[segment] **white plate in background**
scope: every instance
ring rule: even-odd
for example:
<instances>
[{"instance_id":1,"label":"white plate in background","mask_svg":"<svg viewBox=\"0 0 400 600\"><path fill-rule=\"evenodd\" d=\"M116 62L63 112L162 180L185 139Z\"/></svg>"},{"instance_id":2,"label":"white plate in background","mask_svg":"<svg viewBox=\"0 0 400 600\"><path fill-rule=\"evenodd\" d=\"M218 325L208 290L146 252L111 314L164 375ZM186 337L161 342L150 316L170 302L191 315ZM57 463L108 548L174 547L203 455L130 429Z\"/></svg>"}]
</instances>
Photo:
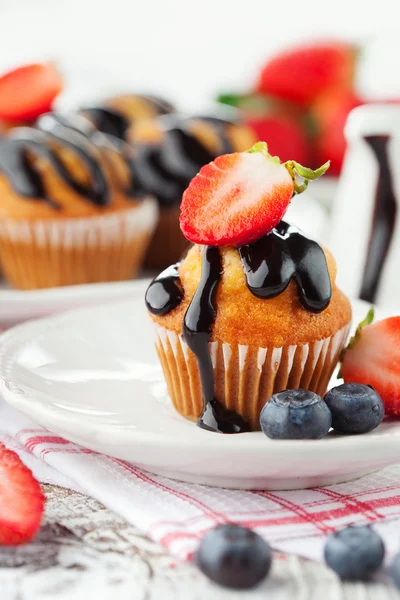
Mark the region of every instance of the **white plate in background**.
<instances>
[{"instance_id":1,"label":"white plate in background","mask_svg":"<svg viewBox=\"0 0 400 600\"><path fill-rule=\"evenodd\" d=\"M0 286L0 327L7 327L25 320L42 317L77 307L86 305L101 304L107 302L125 299L139 293L143 294L149 282L147 278L142 280L106 283L100 283L25 291L10 289L4 282Z\"/></svg>"},{"instance_id":2,"label":"white plate in background","mask_svg":"<svg viewBox=\"0 0 400 600\"><path fill-rule=\"evenodd\" d=\"M151 325L143 303L143 289L138 285L129 300L96 307L78 309L65 314L21 325L3 335L0 352L0 372L2 393L7 401L37 422L67 439L86 447L130 462L145 470L181 480L225 487L256 489L288 489L330 484L349 480L398 461L400 454L400 421L387 422L369 434L357 436L340 436L332 434L319 441L296 440L280 441L269 440L260 432L231 435L216 434L198 428L175 412L167 395L165 382L153 346ZM355 324L365 316L367 305L358 301L353 303Z\"/></svg>"}]
</instances>

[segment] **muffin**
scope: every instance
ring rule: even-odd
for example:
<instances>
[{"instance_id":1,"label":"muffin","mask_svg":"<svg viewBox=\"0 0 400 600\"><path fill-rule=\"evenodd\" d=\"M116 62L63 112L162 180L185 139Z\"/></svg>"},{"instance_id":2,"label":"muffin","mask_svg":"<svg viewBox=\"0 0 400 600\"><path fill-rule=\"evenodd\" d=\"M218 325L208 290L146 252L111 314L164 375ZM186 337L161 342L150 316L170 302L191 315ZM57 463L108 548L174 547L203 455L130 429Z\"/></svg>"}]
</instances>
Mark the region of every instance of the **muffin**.
<instances>
[{"instance_id":1,"label":"muffin","mask_svg":"<svg viewBox=\"0 0 400 600\"><path fill-rule=\"evenodd\" d=\"M103 133L111 135L125 141L132 135L136 124L143 120L153 119L161 115L168 114L175 112L174 106L164 99L150 95L128 94L112 97L106 100L98 106L84 108L79 111L80 114L89 119L96 128Z\"/></svg>"},{"instance_id":2,"label":"muffin","mask_svg":"<svg viewBox=\"0 0 400 600\"><path fill-rule=\"evenodd\" d=\"M146 267L153 269L159 269L179 260L188 247L187 240L182 236L179 225L179 207L183 193L190 181L198 172L202 166L210 162L218 155L246 149L253 144L255 140L252 131L243 125L215 116L200 116L188 117L176 114L151 120L142 120L128 139L135 149L135 171L138 184L142 191L157 198L159 206L159 221L145 260Z\"/></svg>"},{"instance_id":3,"label":"muffin","mask_svg":"<svg viewBox=\"0 0 400 600\"><path fill-rule=\"evenodd\" d=\"M136 195L129 154L98 132L93 132L88 123L86 127L53 114L42 116L35 128L18 128L0 139L0 261L4 276L14 286L23 289L41 288L86 283L129 279L134 275L141 263L156 223L157 205L153 198Z\"/></svg>"},{"instance_id":4,"label":"muffin","mask_svg":"<svg viewBox=\"0 0 400 600\"><path fill-rule=\"evenodd\" d=\"M259 415L267 400L277 391L300 388L324 394L347 338L351 321L351 307L349 301L336 285L336 264L330 252L281 219L293 194L303 191L308 181L299 186L295 173L314 179L327 169L327 165L314 172L292 162L281 165L276 157L264 156L268 166L263 165L264 154L241 160L242 153L219 157L214 163L203 168L184 194L180 226L195 244L181 263L166 270L150 284L146 294L146 304L155 327L157 349L173 404L179 413L208 430L228 433L259 429Z\"/></svg>"}]
</instances>

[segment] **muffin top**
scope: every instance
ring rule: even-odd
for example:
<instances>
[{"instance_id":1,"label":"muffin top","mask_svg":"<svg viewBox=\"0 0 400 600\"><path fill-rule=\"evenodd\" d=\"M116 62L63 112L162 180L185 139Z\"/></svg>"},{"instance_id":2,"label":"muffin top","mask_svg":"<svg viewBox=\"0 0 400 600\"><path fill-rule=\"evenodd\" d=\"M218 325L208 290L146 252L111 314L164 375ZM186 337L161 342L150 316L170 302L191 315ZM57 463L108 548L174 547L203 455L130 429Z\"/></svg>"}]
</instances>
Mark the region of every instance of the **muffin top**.
<instances>
[{"instance_id":1,"label":"muffin top","mask_svg":"<svg viewBox=\"0 0 400 600\"><path fill-rule=\"evenodd\" d=\"M103 135L92 127L89 121L79 117L68 118L52 113L40 117L35 127L16 128L0 139L0 218L25 219L49 219L81 217L105 213L132 207L140 195L134 187L131 151L126 145L117 146L116 139Z\"/></svg>"},{"instance_id":2,"label":"muffin top","mask_svg":"<svg viewBox=\"0 0 400 600\"><path fill-rule=\"evenodd\" d=\"M313 342L330 336L350 322L351 318L351 308L348 299L335 285L336 271L336 264L330 252L324 248L323 257L331 286L331 296L325 309L317 314L304 307L301 301L298 284L293 277L283 292L269 298L258 297L249 289L243 264L239 252L233 248L219 248L222 261L222 273L216 294L216 313L211 335L211 341L219 340L232 344L250 345L262 347L280 347L287 344L292 345ZM182 333L184 316L201 280L203 247L195 245L190 250L187 256L178 269L179 279L177 283L181 292L181 300L175 308L163 315L150 315L158 324L177 333ZM314 262L314 269L318 267Z\"/></svg>"},{"instance_id":3,"label":"muffin top","mask_svg":"<svg viewBox=\"0 0 400 600\"><path fill-rule=\"evenodd\" d=\"M106 134L112 135L122 140L127 141L129 136L129 132L133 124L144 119L152 119L158 116L175 112L174 106L164 99L152 95L134 94L127 94L113 97L105 100L101 105L84 108L79 111L82 115L89 119L98 130Z\"/></svg>"}]
</instances>

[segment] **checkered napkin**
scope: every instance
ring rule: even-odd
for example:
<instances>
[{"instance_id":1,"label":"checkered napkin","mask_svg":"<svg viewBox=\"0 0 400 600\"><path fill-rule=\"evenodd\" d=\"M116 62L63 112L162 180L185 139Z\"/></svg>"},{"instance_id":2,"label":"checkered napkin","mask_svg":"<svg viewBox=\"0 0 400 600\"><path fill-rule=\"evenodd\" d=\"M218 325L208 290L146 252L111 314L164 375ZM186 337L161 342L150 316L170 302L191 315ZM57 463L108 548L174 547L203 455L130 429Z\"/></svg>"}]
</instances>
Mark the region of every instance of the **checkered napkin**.
<instances>
[{"instance_id":1,"label":"checkered napkin","mask_svg":"<svg viewBox=\"0 0 400 600\"><path fill-rule=\"evenodd\" d=\"M371 475L349 483L306 490L279 492L226 490L194 484L186 484L144 472L127 463L89 450L69 442L40 427L0 400L0 439L9 447L18 452L40 481L62 485L88 494L119 514L179 558L186 559L191 556L204 533L215 525L229 521L242 524L256 530L277 549L321 560L324 540L328 533L349 523L373 523L384 538L390 555L400 548L400 465L390 467Z\"/></svg>"}]
</instances>

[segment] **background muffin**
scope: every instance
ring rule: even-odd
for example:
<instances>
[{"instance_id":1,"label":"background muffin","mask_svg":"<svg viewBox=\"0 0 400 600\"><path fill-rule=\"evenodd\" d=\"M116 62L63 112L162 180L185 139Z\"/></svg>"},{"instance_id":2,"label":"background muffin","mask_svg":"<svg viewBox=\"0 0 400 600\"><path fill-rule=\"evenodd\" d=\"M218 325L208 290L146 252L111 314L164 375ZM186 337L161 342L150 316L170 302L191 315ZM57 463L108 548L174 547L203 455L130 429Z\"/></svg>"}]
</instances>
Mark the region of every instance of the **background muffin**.
<instances>
[{"instance_id":1,"label":"background muffin","mask_svg":"<svg viewBox=\"0 0 400 600\"><path fill-rule=\"evenodd\" d=\"M161 268L179 260L189 245L180 230L179 223L180 204L183 193L190 181L198 172L202 166L210 162L218 155L248 149L255 141L253 132L245 126L218 116L188 116L177 114L153 120L144 120L138 123L133 135L130 139L135 151L135 171L138 184L143 193L147 193L157 198L160 212L159 221L146 257L146 265L150 268Z\"/></svg>"},{"instance_id":2,"label":"background muffin","mask_svg":"<svg viewBox=\"0 0 400 600\"><path fill-rule=\"evenodd\" d=\"M40 118L36 128L18 128L0 139L0 257L3 274L14 286L26 289L83 283L129 279L139 267L156 221L157 207L152 198L136 198L129 157L98 132L93 135L90 130L79 129L75 123L51 114Z\"/></svg>"},{"instance_id":3,"label":"background muffin","mask_svg":"<svg viewBox=\"0 0 400 600\"><path fill-rule=\"evenodd\" d=\"M153 95L133 94L126 94L108 98L104 102L97 106L83 108L78 112L89 119L96 128L103 133L115 136L120 139L126 141L132 138L136 125L143 120L151 120L159 116L175 112L175 107L167 101L159 97Z\"/></svg>"}]
</instances>

